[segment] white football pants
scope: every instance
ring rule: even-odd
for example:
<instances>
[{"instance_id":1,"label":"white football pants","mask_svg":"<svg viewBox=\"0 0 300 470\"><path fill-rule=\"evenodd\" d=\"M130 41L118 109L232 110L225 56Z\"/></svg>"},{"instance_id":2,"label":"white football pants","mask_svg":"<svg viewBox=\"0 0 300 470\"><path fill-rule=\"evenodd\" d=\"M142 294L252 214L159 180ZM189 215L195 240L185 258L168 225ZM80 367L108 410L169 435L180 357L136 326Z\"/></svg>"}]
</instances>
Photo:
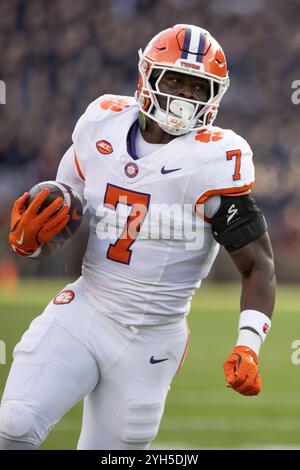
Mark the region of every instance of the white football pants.
<instances>
[{"instance_id":1,"label":"white football pants","mask_svg":"<svg viewBox=\"0 0 300 470\"><path fill-rule=\"evenodd\" d=\"M14 350L14 358L0 406L0 436L12 440L40 445L54 426L70 408L84 398L84 407L82 427L77 449L147 449L157 434L170 384L185 356L189 334L186 319L175 323L156 326L125 326L95 310L88 302L81 287L81 278L74 283L67 285L65 289L72 292L56 297L58 304L51 301L42 314L33 321Z\"/></svg>"}]
</instances>

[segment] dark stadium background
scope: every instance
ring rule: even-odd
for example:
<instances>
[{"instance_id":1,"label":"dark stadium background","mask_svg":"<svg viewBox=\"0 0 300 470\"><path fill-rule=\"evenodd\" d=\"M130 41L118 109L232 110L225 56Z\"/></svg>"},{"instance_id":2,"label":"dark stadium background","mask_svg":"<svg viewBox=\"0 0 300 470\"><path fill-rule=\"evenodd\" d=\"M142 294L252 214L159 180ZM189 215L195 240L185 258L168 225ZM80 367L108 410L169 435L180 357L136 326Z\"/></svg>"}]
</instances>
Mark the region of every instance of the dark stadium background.
<instances>
[{"instance_id":1,"label":"dark stadium background","mask_svg":"<svg viewBox=\"0 0 300 470\"><path fill-rule=\"evenodd\" d=\"M10 211L13 200L37 182L54 179L59 161L71 142L71 133L77 120L91 101L103 93L132 94L136 88L138 51L160 30L178 23L196 24L209 30L221 44L227 56L231 85L223 101L215 124L235 131L247 139L253 149L256 168L256 184L253 194L266 216L275 253L277 274L280 284L279 297L273 331L264 348L261 361L266 392L259 398L247 400L228 392L224 386L221 365L234 342L238 313L238 286L228 281L237 281L238 277L226 253L222 251L210 277L211 281L196 298L190 320L192 335L190 351L184 367L174 384L174 403L170 396L158 443L180 443L186 446L203 447L222 447L299 445L300 411L298 392L300 384L298 367L291 364L291 344L300 334L299 306L297 284L300 279L300 154L299 121L300 106L292 103L292 82L300 78L300 55L299 2L295 0L208 0L75 0L0 0L0 79L6 83L6 104L0 105L0 338L7 343L7 365L0 365L0 392L9 370L12 348L31 319L41 312L48 300L70 279L79 274L87 233L87 222L59 255L49 262L42 264L18 258L9 251L7 244ZM80 411L78 407L68 418L72 424L63 426L45 445L46 449L74 447L78 433ZM174 436L174 426L178 428L178 435Z\"/></svg>"}]
</instances>

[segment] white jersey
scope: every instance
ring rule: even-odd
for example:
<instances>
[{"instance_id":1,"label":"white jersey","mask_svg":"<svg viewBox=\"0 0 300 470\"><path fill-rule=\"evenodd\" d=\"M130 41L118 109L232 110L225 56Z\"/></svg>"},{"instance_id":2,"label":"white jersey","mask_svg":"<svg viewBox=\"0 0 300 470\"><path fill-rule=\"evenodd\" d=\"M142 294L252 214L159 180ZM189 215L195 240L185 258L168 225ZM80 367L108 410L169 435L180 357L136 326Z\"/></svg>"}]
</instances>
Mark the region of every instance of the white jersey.
<instances>
[{"instance_id":1,"label":"white jersey","mask_svg":"<svg viewBox=\"0 0 300 470\"><path fill-rule=\"evenodd\" d=\"M189 312L191 296L209 272L218 251L219 246L213 238L211 227L200 205L213 196L224 194L239 195L249 193L254 183L254 172L251 149L245 140L230 130L213 127L174 138L170 143L155 148L154 152L139 160L135 154L134 144L139 110L134 98L105 95L92 102L76 125L73 135L73 145L62 159L56 180L69 185L83 196L91 216L89 242L83 262L82 276L85 292L91 304L98 310L124 324L138 325L174 322Z\"/></svg>"}]
</instances>

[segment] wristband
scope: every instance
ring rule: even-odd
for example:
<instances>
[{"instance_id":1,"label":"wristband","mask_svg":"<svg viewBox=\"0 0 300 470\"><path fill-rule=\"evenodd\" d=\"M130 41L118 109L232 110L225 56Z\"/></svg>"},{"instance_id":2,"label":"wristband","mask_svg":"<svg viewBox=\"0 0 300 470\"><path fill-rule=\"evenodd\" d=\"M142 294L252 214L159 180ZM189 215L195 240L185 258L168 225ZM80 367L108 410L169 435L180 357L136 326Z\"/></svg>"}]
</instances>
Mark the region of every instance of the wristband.
<instances>
[{"instance_id":1,"label":"wristband","mask_svg":"<svg viewBox=\"0 0 300 470\"><path fill-rule=\"evenodd\" d=\"M271 321L269 317L262 313L258 311L254 310L245 310L241 312L239 322L238 330L240 331L245 328L251 328L255 330L260 337L261 341L264 342L266 336L270 329L271 325Z\"/></svg>"},{"instance_id":2,"label":"wristband","mask_svg":"<svg viewBox=\"0 0 300 470\"><path fill-rule=\"evenodd\" d=\"M259 351L262 343L260 336L252 331L246 329L242 329L239 333L237 341L236 346L245 346L249 348L255 352L257 356L259 355Z\"/></svg>"}]
</instances>

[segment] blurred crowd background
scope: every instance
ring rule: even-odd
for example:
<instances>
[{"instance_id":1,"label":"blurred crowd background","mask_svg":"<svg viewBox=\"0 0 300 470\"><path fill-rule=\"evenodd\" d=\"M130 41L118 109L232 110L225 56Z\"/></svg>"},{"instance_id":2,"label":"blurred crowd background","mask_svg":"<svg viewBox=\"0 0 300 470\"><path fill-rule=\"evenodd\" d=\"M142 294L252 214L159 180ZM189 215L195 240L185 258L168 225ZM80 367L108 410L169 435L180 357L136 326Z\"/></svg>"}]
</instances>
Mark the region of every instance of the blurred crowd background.
<instances>
[{"instance_id":1,"label":"blurred crowd background","mask_svg":"<svg viewBox=\"0 0 300 470\"><path fill-rule=\"evenodd\" d=\"M5 280L9 274L50 275L74 274L79 272L86 241L87 223L66 247L63 254L46 263L23 261L10 253L7 246L7 237L12 201L38 181L54 179L59 161L71 142L71 135L74 125L89 103L101 94L108 93L131 95L136 90L138 49L143 48L153 35L165 28L178 23L196 24L209 30L222 45L227 57L231 81L231 85L225 97L215 124L227 128L231 128L248 140L254 152L256 169L256 184L253 194L266 215L275 252L278 277L284 281L300 281L300 137L299 126L300 106L292 103L292 82L300 78L300 38L298 0L207 0L0 0L0 79L6 82L6 105L0 105L0 279ZM218 279L232 279L235 275L228 256L223 252L212 275Z\"/></svg>"}]
</instances>

